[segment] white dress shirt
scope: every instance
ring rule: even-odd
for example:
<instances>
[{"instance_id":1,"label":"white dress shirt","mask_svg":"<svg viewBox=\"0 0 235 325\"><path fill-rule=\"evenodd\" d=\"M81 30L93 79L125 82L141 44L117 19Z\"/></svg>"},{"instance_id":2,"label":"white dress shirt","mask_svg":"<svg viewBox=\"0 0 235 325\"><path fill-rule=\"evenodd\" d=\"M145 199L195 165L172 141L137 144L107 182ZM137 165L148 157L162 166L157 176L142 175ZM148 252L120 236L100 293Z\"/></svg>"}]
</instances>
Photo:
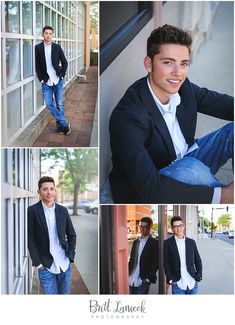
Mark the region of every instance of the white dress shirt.
<instances>
[{"instance_id":1,"label":"white dress shirt","mask_svg":"<svg viewBox=\"0 0 235 325\"><path fill-rule=\"evenodd\" d=\"M186 290L187 288L187 286L190 290L194 288L196 282L194 278L191 276L187 270L186 261L186 256L185 237L181 239L180 239L175 236L175 238L179 254L180 258L180 267L181 277L177 284L180 289Z\"/></svg>"},{"instance_id":2,"label":"white dress shirt","mask_svg":"<svg viewBox=\"0 0 235 325\"><path fill-rule=\"evenodd\" d=\"M139 239L140 243L139 242L138 257L137 264L135 268L132 272L130 276L129 277L129 284L130 286L139 287L142 283L142 279L140 277L140 258L146 243L149 237L148 235L147 237L146 237L142 239L141 238Z\"/></svg>"},{"instance_id":3,"label":"white dress shirt","mask_svg":"<svg viewBox=\"0 0 235 325\"><path fill-rule=\"evenodd\" d=\"M61 269L64 273L68 268L70 263L68 257L65 256L65 252L60 243L58 236L56 224L55 209L55 204L50 208L46 207L46 206L42 201L42 204L46 220L49 236L50 248L50 252L53 257L53 262L49 270L52 273L57 274L61 273Z\"/></svg>"},{"instance_id":4,"label":"white dress shirt","mask_svg":"<svg viewBox=\"0 0 235 325\"><path fill-rule=\"evenodd\" d=\"M155 102L165 121L173 143L177 158L178 159L183 157L187 154L197 149L198 147L196 141L189 149L179 125L176 115L176 109L181 101L181 96L177 93L170 95L170 99L168 104L162 104L159 100L154 93L152 89L148 77L147 79L147 83L150 91ZM221 187L216 187L213 194L212 203L217 204L215 203L220 203L221 195Z\"/></svg>"},{"instance_id":5,"label":"white dress shirt","mask_svg":"<svg viewBox=\"0 0 235 325\"><path fill-rule=\"evenodd\" d=\"M56 72L52 64L51 55L52 42L50 45L47 45L45 42L44 44L45 56L46 62L47 72L49 76L47 83L50 86L57 85L59 81L59 77L56 74Z\"/></svg>"}]
</instances>

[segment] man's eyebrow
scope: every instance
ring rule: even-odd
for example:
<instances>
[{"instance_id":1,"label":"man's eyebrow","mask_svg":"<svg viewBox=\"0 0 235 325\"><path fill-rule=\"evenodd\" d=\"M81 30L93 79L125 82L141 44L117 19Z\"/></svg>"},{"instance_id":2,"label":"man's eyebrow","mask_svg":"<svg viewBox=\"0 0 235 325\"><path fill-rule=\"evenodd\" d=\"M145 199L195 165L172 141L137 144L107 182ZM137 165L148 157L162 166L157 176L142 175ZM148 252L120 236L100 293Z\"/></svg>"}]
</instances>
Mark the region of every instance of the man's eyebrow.
<instances>
[{"instance_id":1,"label":"man's eyebrow","mask_svg":"<svg viewBox=\"0 0 235 325\"><path fill-rule=\"evenodd\" d=\"M166 60L173 61L173 62L177 61L173 58L167 57L162 58L160 59L161 61ZM181 60L181 62L190 62L190 60L188 59L183 59L185 60Z\"/></svg>"}]
</instances>

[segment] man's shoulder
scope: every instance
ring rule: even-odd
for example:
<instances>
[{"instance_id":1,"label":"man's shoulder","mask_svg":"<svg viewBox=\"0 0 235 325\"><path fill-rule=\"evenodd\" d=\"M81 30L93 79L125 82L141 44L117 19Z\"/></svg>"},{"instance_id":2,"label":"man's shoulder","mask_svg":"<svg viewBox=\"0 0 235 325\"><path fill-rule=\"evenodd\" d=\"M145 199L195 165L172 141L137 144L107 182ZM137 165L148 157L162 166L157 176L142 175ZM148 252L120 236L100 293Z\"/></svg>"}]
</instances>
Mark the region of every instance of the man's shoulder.
<instances>
[{"instance_id":1,"label":"man's shoulder","mask_svg":"<svg viewBox=\"0 0 235 325\"><path fill-rule=\"evenodd\" d=\"M55 208L60 211L66 211L67 213L68 209L67 208L60 204L56 203L55 204Z\"/></svg>"},{"instance_id":2,"label":"man's shoulder","mask_svg":"<svg viewBox=\"0 0 235 325\"><path fill-rule=\"evenodd\" d=\"M42 207L42 205L41 201L36 202L35 204L28 206L28 210L33 210L38 209L41 205Z\"/></svg>"},{"instance_id":3,"label":"man's shoulder","mask_svg":"<svg viewBox=\"0 0 235 325\"><path fill-rule=\"evenodd\" d=\"M35 49L39 49L43 47L44 43L42 42L40 43L35 45Z\"/></svg>"},{"instance_id":4,"label":"man's shoulder","mask_svg":"<svg viewBox=\"0 0 235 325\"><path fill-rule=\"evenodd\" d=\"M195 240L191 238L187 237L185 237L185 241L188 243L193 244L195 243Z\"/></svg>"}]
</instances>

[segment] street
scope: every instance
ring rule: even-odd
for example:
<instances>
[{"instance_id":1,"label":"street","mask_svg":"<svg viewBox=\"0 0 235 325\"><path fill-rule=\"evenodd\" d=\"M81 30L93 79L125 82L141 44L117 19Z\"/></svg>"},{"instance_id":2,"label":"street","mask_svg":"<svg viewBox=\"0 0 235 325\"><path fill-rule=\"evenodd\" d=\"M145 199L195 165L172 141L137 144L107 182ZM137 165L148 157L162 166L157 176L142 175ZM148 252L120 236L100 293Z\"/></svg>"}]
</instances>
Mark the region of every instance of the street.
<instances>
[{"instance_id":1,"label":"street","mask_svg":"<svg viewBox=\"0 0 235 325\"><path fill-rule=\"evenodd\" d=\"M222 240L232 245L234 245L234 238L230 238L229 239L228 234L220 234L216 233L215 237L218 239Z\"/></svg>"},{"instance_id":2,"label":"street","mask_svg":"<svg viewBox=\"0 0 235 325\"><path fill-rule=\"evenodd\" d=\"M76 266L80 274L88 289L90 294L98 294L98 214L89 214L82 210L78 210L79 216L71 216L72 221L77 235L77 240L75 262Z\"/></svg>"}]
</instances>

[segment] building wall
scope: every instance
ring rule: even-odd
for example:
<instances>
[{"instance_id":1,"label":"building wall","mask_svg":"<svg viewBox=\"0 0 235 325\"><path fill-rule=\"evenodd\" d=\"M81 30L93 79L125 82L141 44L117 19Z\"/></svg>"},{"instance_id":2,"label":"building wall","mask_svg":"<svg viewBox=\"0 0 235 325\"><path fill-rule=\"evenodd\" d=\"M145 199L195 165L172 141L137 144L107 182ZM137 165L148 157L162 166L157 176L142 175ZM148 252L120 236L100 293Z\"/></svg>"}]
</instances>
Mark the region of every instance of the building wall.
<instances>
[{"instance_id":1,"label":"building wall","mask_svg":"<svg viewBox=\"0 0 235 325\"><path fill-rule=\"evenodd\" d=\"M138 227L139 221L140 221L142 217L152 217L152 206L150 205L127 205L127 220L128 234L136 235L137 234L139 230Z\"/></svg>"},{"instance_id":2,"label":"building wall","mask_svg":"<svg viewBox=\"0 0 235 325\"><path fill-rule=\"evenodd\" d=\"M34 46L42 41L41 35L43 26L50 25L54 28L54 41L62 46L68 62L68 68L65 80L65 85L67 85L83 70L85 65L89 65L89 52L86 37L89 40L88 5L82 1L1 1L1 18L2 22L1 27L2 78L1 82L2 86L2 145L7 146L11 144L35 118L45 107L43 101L41 90L41 85L36 77L35 66Z\"/></svg>"},{"instance_id":3,"label":"building wall","mask_svg":"<svg viewBox=\"0 0 235 325\"><path fill-rule=\"evenodd\" d=\"M40 161L38 149L2 149L1 162L2 160L2 171L1 190L2 194L1 201L1 238L2 242L1 249L1 294L26 294L30 292L32 275L32 270L31 263L28 256L27 239L27 210L28 206L34 203L38 199L37 188L37 182L40 176Z\"/></svg>"}]
</instances>

